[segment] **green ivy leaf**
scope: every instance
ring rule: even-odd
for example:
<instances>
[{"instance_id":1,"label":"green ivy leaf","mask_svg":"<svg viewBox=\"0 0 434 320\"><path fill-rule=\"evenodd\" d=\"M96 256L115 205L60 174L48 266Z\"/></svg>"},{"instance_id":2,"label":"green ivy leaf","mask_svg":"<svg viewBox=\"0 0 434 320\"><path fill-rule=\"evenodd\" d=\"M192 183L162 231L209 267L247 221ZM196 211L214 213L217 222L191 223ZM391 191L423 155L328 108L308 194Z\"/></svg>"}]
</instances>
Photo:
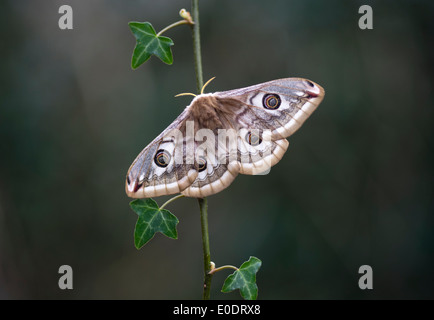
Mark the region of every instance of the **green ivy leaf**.
<instances>
[{"instance_id":1,"label":"green ivy leaf","mask_svg":"<svg viewBox=\"0 0 434 320\"><path fill-rule=\"evenodd\" d=\"M250 259L242 264L241 267L232 274L226 279L224 283L221 291L225 293L232 291L239 288L242 298L246 300L256 300L258 293L258 288L256 284L256 274L261 266L262 263L261 260L255 257L250 257Z\"/></svg>"},{"instance_id":2,"label":"green ivy leaf","mask_svg":"<svg viewBox=\"0 0 434 320\"><path fill-rule=\"evenodd\" d=\"M133 53L131 67L135 69L148 60L153 55L155 55L165 63L169 65L173 63L173 57L170 46L175 45L170 38L157 35L152 25L148 22L140 23L142 22L129 22L129 26L136 39L136 46Z\"/></svg>"},{"instance_id":3,"label":"green ivy leaf","mask_svg":"<svg viewBox=\"0 0 434 320\"><path fill-rule=\"evenodd\" d=\"M136 225L134 235L134 240L136 248L139 249L154 237L155 233L160 232L170 238L177 239L177 233L176 226L179 221L172 213L165 209L161 210L153 199L147 198L149 199L137 199L130 202L130 207L139 215Z\"/></svg>"}]
</instances>

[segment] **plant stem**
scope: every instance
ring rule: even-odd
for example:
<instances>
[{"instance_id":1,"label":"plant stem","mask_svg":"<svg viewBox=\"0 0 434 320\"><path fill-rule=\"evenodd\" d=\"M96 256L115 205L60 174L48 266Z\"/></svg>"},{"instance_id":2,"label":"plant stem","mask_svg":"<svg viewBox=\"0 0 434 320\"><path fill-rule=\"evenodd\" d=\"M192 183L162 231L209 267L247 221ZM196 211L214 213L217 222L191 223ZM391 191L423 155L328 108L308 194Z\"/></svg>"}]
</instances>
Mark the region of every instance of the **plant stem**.
<instances>
[{"instance_id":1,"label":"plant stem","mask_svg":"<svg viewBox=\"0 0 434 320\"><path fill-rule=\"evenodd\" d=\"M204 283L203 296L203 300L210 300L210 291L211 287L212 273L210 273L211 269L211 262L209 241L208 222L207 201L207 197L202 199L198 199L200 210L201 219L202 241L203 246L204 266Z\"/></svg>"},{"instance_id":2,"label":"plant stem","mask_svg":"<svg viewBox=\"0 0 434 320\"><path fill-rule=\"evenodd\" d=\"M184 197L186 197L182 194L175 196L170 199L163 204L160 208L160 210L163 210L165 206L166 206L170 203L180 198Z\"/></svg>"},{"instance_id":3,"label":"plant stem","mask_svg":"<svg viewBox=\"0 0 434 320\"><path fill-rule=\"evenodd\" d=\"M168 30L169 30L179 25L186 24L190 24L189 21L188 21L184 19L185 20L181 20L174 23L166 27L159 32L158 31L157 37L162 35L162 34Z\"/></svg>"},{"instance_id":4,"label":"plant stem","mask_svg":"<svg viewBox=\"0 0 434 320\"><path fill-rule=\"evenodd\" d=\"M207 198L198 199L200 210L201 222L202 238L204 262L204 279L203 300L210 300L210 294L212 275L208 273L211 271L211 262L209 240L208 223ZM191 5L191 10L193 22L192 28L193 44L195 68L196 77L197 93L200 94L203 86L203 80L202 65L200 41L199 11L198 0L192 0Z\"/></svg>"},{"instance_id":5,"label":"plant stem","mask_svg":"<svg viewBox=\"0 0 434 320\"><path fill-rule=\"evenodd\" d=\"M194 55L195 65L196 81L197 89L197 93L200 94L203 84L202 62L201 55L200 36L199 17L199 13L198 0L192 0L192 16L194 23L192 26Z\"/></svg>"},{"instance_id":6,"label":"plant stem","mask_svg":"<svg viewBox=\"0 0 434 320\"><path fill-rule=\"evenodd\" d=\"M226 269L230 269L239 270L237 267L230 265L224 265L226 266L222 266L217 268L212 269L209 273L209 274L213 274L219 271Z\"/></svg>"}]
</instances>

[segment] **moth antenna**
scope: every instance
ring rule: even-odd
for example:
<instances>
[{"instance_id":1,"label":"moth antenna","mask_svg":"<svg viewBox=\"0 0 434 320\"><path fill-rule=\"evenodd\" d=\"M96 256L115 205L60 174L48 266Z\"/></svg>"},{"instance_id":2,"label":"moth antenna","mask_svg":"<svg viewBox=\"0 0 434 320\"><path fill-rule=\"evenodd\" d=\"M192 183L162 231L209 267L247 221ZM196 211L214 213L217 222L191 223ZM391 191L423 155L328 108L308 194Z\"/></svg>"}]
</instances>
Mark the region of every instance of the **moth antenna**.
<instances>
[{"instance_id":1,"label":"moth antenna","mask_svg":"<svg viewBox=\"0 0 434 320\"><path fill-rule=\"evenodd\" d=\"M201 94L203 94L205 88L211 81L215 79L215 77L213 77L207 81L203 86L201 90Z\"/></svg>"},{"instance_id":2,"label":"moth antenna","mask_svg":"<svg viewBox=\"0 0 434 320\"><path fill-rule=\"evenodd\" d=\"M176 97L189 95L191 95L195 97L198 95L191 93L181 93L176 95L174 96Z\"/></svg>"}]
</instances>

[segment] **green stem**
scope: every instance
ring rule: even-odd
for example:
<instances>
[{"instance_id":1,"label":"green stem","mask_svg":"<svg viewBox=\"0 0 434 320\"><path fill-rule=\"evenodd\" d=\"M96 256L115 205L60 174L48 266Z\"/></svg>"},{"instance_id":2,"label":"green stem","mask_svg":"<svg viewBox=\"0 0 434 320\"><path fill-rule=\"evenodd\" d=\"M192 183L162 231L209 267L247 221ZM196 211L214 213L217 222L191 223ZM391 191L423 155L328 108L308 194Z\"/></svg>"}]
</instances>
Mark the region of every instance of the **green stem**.
<instances>
[{"instance_id":1,"label":"green stem","mask_svg":"<svg viewBox=\"0 0 434 320\"><path fill-rule=\"evenodd\" d=\"M166 206L170 203L180 198L185 197L183 194L179 194L181 195L178 195L174 197L173 197L167 201L161 206L160 205L160 210L163 210L165 206Z\"/></svg>"},{"instance_id":2,"label":"green stem","mask_svg":"<svg viewBox=\"0 0 434 320\"><path fill-rule=\"evenodd\" d=\"M207 197L202 199L198 199L200 210L201 219L202 241L203 246L204 266L204 283L203 296L203 300L210 300L210 291L211 287L212 273L210 273L211 269L211 261L209 241L208 222L207 201Z\"/></svg>"},{"instance_id":3,"label":"green stem","mask_svg":"<svg viewBox=\"0 0 434 320\"><path fill-rule=\"evenodd\" d=\"M222 266L217 268L212 269L209 273L209 274L213 274L219 271L226 269L230 269L239 270L237 267L230 265L224 265L226 266Z\"/></svg>"},{"instance_id":4,"label":"green stem","mask_svg":"<svg viewBox=\"0 0 434 320\"><path fill-rule=\"evenodd\" d=\"M193 41L194 56L195 64L196 82L197 88L197 92L199 95L203 86L203 81L202 62L201 55L200 36L199 17L199 13L198 0L192 0L192 18L194 22L194 25L192 25Z\"/></svg>"},{"instance_id":5,"label":"green stem","mask_svg":"<svg viewBox=\"0 0 434 320\"><path fill-rule=\"evenodd\" d=\"M186 24L190 24L190 22L184 19L185 20L181 20L174 23L166 27L159 32L158 31L157 37L159 36L170 29L171 29L179 25Z\"/></svg>"},{"instance_id":6,"label":"green stem","mask_svg":"<svg viewBox=\"0 0 434 320\"><path fill-rule=\"evenodd\" d=\"M208 217L207 198L198 199L200 210L201 222L202 238L204 262L204 279L203 300L210 300L210 293L212 276L209 272L211 271L211 264L209 240L208 225ZM194 23L192 27L193 44L195 68L196 77L197 93L200 94L203 86L203 80L202 65L200 41L199 11L198 0L192 0L191 7L192 19Z\"/></svg>"}]
</instances>

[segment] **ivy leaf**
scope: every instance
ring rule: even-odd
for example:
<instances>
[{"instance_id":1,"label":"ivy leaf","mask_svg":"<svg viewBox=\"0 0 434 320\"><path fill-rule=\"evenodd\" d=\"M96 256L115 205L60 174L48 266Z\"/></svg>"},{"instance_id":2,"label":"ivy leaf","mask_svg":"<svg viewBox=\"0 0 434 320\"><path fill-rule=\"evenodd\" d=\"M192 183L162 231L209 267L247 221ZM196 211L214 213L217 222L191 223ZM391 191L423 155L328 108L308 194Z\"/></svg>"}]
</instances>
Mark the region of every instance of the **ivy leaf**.
<instances>
[{"instance_id":1,"label":"ivy leaf","mask_svg":"<svg viewBox=\"0 0 434 320\"><path fill-rule=\"evenodd\" d=\"M130 206L139 216L135 227L134 238L135 246L138 250L154 237L155 233L160 232L172 239L177 239L177 233L176 226L179 222L176 216L175 216L169 211L165 209L161 210L153 199L147 198L149 199L137 199L130 202Z\"/></svg>"},{"instance_id":2,"label":"ivy leaf","mask_svg":"<svg viewBox=\"0 0 434 320\"><path fill-rule=\"evenodd\" d=\"M260 259L252 256L248 261L244 262L238 270L237 270L226 279L224 283L221 291L225 293L232 291L239 288L242 298L246 300L256 300L258 293L258 288L256 284L256 274L261 266L262 263Z\"/></svg>"},{"instance_id":3,"label":"ivy leaf","mask_svg":"<svg viewBox=\"0 0 434 320\"><path fill-rule=\"evenodd\" d=\"M136 39L136 46L133 53L131 67L135 69L148 60L153 55L155 55L165 63L169 65L173 63L173 55L170 47L175 44L170 38L157 35L152 25L148 22L140 23L142 22L129 22L129 26Z\"/></svg>"}]
</instances>

